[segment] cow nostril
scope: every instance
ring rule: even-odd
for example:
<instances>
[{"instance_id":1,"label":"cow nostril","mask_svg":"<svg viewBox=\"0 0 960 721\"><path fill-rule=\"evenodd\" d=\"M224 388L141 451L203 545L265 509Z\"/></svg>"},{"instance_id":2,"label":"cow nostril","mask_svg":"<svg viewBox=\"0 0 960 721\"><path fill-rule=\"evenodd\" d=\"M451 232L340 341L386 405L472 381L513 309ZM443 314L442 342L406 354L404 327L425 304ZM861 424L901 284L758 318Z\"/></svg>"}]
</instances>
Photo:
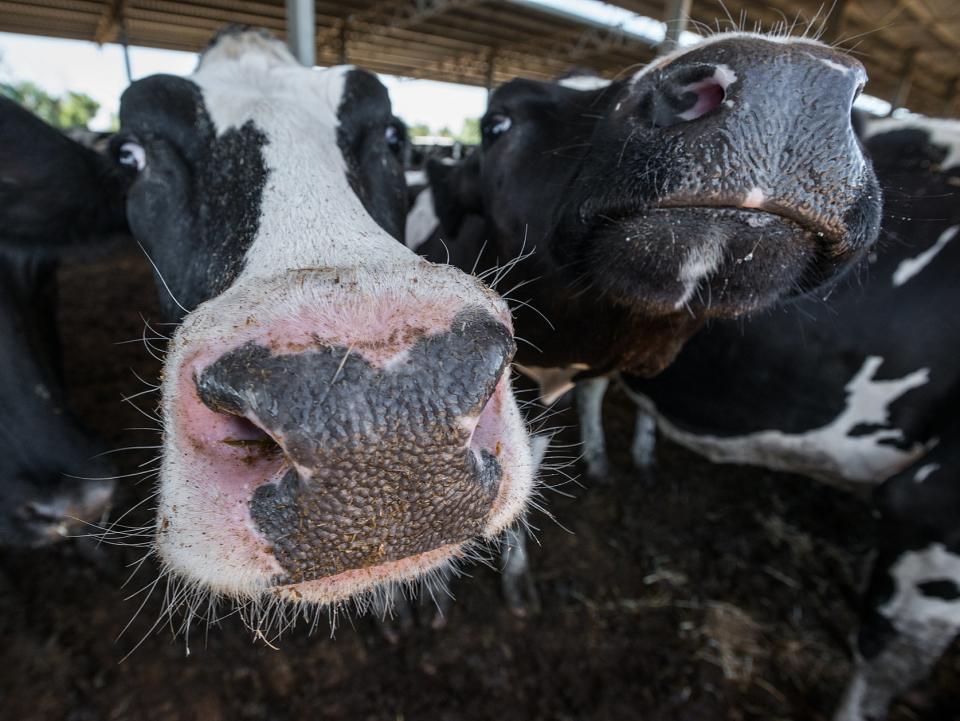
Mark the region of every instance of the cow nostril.
<instances>
[{"instance_id":1,"label":"cow nostril","mask_svg":"<svg viewBox=\"0 0 960 721\"><path fill-rule=\"evenodd\" d=\"M736 74L724 64L697 64L669 67L662 73L645 101L641 101L638 109L641 115L648 112L653 125L657 127L668 127L696 120L709 114L727 101L728 90L737 80Z\"/></svg>"},{"instance_id":2,"label":"cow nostril","mask_svg":"<svg viewBox=\"0 0 960 721\"><path fill-rule=\"evenodd\" d=\"M707 114L721 105L726 97L725 87L718 78L711 77L689 84L682 89L683 95L694 94L696 98L692 106L677 115L680 120L687 121L695 120Z\"/></svg>"},{"instance_id":3,"label":"cow nostril","mask_svg":"<svg viewBox=\"0 0 960 721\"><path fill-rule=\"evenodd\" d=\"M237 448L262 457L270 457L282 454L282 449L279 443L268 433L248 418L227 413L219 413L223 418L223 426L224 434L222 442L231 447Z\"/></svg>"}]
</instances>

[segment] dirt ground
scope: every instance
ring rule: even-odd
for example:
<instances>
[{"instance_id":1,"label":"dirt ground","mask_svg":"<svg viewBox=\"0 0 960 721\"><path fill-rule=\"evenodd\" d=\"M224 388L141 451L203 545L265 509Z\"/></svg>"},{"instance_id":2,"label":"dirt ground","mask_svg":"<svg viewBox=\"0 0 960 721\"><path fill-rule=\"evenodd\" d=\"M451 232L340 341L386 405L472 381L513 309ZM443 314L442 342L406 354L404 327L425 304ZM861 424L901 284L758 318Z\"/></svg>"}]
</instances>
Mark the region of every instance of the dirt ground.
<instances>
[{"instance_id":1,"label":"dirt ground","mask_svg":"<svg viewBox=\"0 0 960 721\"><path fill-rule=\"evenodd\" d=\"M164 623L150 632L162 609L162 593L155 593L137 614L143 595L126 599L157 576L151 560L122 588L143 548L98 545L91 539L74 539L50 550L0 555L0 719L64 721L214 721L536 719L635 719L661 721L828 719L849 669L848 638L854 627L856 596L874 529L866 504L802 478L708 463L674 446L661 444L656 478L646 484L631 470L626 452L632 415L624 397L614 392L606 410L617 473L606 483L564 487L574 498L547 491L545 499L557 522L534 512L540 545L532 544L532 566L542 609L524 620L511 615L501 600L498 574L480 565L453 587L457 599L444 629L422 622L398 643L389 643L369 617L340 622L333 639L324 620L312 635L302 622L271 649L234 615L208 631L194 628L189 648ZM122 429L151 424L120 398L144 389L137 377L157 379L158 364L139 343L119 343L140 337L144 317L158 320L150 269L135 253L123 253L63 273L62 318L68 377L76 408L112 447L154 445L156 434ZM934 677L894 708L893 721L960 719L960 656L955 649L941 662ZM112 517L117 518L149 495L152 482L123 479ZM116 454L122 473L134 473L152 454L143 449ZM131 525L150 523L149 499L122 521ZM566 410L551 422L571 426L573 413ZM154 403L147 395L136 400L146 409ZM570 428L561 435L569 443L577 438Z\"/></svg>"}]
</instances>

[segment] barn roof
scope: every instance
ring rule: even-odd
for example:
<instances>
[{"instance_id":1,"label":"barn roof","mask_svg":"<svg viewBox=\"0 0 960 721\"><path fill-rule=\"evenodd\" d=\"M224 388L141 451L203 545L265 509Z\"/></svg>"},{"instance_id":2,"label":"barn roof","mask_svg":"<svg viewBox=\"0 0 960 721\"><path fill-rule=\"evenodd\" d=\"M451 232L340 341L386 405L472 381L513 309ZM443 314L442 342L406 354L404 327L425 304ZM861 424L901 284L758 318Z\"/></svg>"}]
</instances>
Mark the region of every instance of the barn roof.
<instances>
[{"instance_id":1,"label":"barn roof","mask_svg":"<svg viewBox=\"0 0 960 721\"><path fill-rule=\"evenodd\" d=\"M545 8L527 0L316 0L317 62L324 65L347 61L382 73L491 86L520 75L550 79L576 65L610 76L652 58L657 51L651 41L620 29L589 21L570 13ZM931 115L957 114L960 85L960 9L955 0L838 0L825 27L825 37L851 49L866 64L871 78L868 92L891 102L898 98L911 109ZM216 30L229 22L263 26L284 37L286 16L284 0L0 0L0 31L109 42L126 38L128 44L191 51L201 50ZM833 0L691 0L691 19L715 29L715 19L747 15L749 26L758 19L766 29L777 23L821 17ZM607 0L638 14L659 18L678 0Z\"/></svg>"}]
</instances>

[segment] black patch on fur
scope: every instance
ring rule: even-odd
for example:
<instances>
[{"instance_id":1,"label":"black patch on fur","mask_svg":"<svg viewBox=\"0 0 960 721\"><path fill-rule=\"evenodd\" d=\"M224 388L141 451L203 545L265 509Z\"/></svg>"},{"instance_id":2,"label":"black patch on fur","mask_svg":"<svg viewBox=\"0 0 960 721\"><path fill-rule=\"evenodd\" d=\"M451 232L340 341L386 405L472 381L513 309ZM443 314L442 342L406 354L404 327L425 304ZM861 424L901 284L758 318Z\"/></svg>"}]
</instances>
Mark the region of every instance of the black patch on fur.
<instances>
[{"instance_id":1,"label":"black patch on fur","mask_svg":"<svg viewBox=\"0 0 960 721\"><path fill-rule=\"evenodd\" d=\"M960 599L960 587L954 580L948 579L938 579L917 584L918 591L924 596L949 601Z\"/></svg>"},{"instance_id":2,"label":"black patch on fur","mask_svg":"<svg viewBox=\"0 0 960 721\"><path fill-rule=\"evenodd\" d=\"M190 310L229 287L243 267L246 254L258 233L263 191L268 175L262 151L269 139L250 120L239 128L230 128L218 135L206 110L201 91L193 82L179 77L158 75L136 82L124 93L120 113L122 128L114 143L119 144L129 137L144 146L148 165L131 186L127 205L130 224L136 237L144 245L179 304ZM169 316L177 319L184 313L160 285L162 305Z\"/></svg>"},{"instance_id":3,"label":"black patch on fur","mask_svg":"<svg viewBox=\"0 0 960 721\"><path fill-rule=\"evenodd\" d=\"M391 150L386 139L387 128L397 122L392 113L390 101L386 89L374 74L356 69L348 72L345 79L343 95L338 111L337 141L346 163L348 181L370 215L390 235L403 242L407 204L406 186L401 159Z\"/></svg>"}]
</instances>

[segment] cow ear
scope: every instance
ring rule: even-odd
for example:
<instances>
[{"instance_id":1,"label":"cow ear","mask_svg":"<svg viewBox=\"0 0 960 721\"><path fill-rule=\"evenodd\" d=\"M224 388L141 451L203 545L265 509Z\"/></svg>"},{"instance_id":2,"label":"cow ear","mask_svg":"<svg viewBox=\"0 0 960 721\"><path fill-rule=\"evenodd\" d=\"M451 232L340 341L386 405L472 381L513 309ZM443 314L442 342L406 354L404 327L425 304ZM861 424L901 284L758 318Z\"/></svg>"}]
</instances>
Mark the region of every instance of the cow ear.
<instances>
[{"instance_id":1,"label":"cow ear","mask_svg":"<svg viewBox=\"0 0 960 721\"><path fill-rule=\"evenodd\" d=\"M426 167L426 173L433 197L434 206L441 228L448 237L456 236L467 215L483 215L483 208L480 184L480 171L479 158L475 153L458 163L452 163L434 159L429 160Z\"/></svg>"},{"instance_id":2,"label":"cow ear","mask_svg":"<svg viewBox=\"0 0 960 721\"><path fill-rule=\"evenodd\" d=\"M0 247L54 252L71 247L104 242L129 233L125 215L125 195L129 180L111 158L73 140L9 99L0 97Z\"/></svg>"}]
</instances>

